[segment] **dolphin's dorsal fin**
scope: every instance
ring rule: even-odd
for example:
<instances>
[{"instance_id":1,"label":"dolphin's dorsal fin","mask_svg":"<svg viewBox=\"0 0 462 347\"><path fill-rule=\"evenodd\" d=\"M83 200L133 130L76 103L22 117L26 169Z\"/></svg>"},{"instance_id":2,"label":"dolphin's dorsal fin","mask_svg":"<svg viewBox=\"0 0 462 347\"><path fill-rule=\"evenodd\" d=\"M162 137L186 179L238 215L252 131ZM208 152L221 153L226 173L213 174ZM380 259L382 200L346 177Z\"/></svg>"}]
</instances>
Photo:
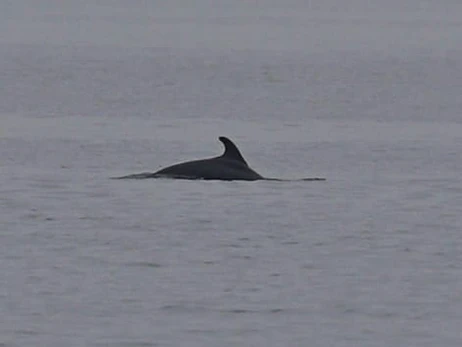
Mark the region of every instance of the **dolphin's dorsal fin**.
<instances>
[{"instance_id":1,"label":"dolphin's dorsal fin","mask_svg":"<svg viewBox=\"0 0 462 347\"><path fill-rule=\"evenodd\" d=\"M221 136L219 139L223 144L225 148L225 150L221 157L241 162L247 166L248 166L247 162L244 159L236 145L229 139L226 137Z\"/></svg>"}]
</instances>

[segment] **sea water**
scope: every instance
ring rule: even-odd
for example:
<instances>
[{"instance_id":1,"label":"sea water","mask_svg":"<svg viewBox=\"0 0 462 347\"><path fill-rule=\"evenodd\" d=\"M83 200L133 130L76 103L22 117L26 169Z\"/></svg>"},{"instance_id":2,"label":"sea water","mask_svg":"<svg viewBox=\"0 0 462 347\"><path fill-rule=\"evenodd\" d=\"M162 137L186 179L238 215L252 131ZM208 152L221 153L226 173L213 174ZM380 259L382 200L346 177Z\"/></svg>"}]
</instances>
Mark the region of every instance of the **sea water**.
<instances>
[{"instance_id":1,"label":"sea water","mask_svg":"<svg viewBox=\"0 0 462 347\"><path fill-rule=\"evenodd\" d=\"M243 2L213 1L23 1L3 1L0 6L0 337L0 346L396 346L460 346L462 342L462 190L460 149L462 145L462 5L455 1L261 1ZM213 157L223 151L217 136L228 136L235 142L251 167L264 176L281 178L326 177L327 182L242 182L155 180L128 181L108 179L113 176L150 171L185 160Z\"/></svg>"}]
</instances>

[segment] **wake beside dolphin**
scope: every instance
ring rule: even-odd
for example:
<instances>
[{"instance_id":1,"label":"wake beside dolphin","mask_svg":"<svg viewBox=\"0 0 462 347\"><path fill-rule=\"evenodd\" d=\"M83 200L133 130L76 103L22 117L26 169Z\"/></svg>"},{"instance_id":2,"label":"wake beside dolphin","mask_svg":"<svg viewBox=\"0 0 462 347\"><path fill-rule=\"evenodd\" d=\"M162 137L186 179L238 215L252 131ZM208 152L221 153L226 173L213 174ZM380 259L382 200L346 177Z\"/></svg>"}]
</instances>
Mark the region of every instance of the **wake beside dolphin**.
<instances>
[{"instance_id":1,"label":"wake beside dolphin","mask_svg":"<svg viewBox=\"0 0 462 347\"><path fill-rule=\"evenodd\" d=\"M228 181L235 180L251 181L260 180L285 181L325 181L325 178L305 178L293 180L272 178L267 178L262 176L250 168L237 147L231 140L222 136L218 138L224 144L224 154L213 158L190 161L177 164L167 167L153 173L146 172L146 173L135 174L119 177L114 177L114 179L137 179L162 178L200 180L224 180Z\"/></svg>"}]
</instances>

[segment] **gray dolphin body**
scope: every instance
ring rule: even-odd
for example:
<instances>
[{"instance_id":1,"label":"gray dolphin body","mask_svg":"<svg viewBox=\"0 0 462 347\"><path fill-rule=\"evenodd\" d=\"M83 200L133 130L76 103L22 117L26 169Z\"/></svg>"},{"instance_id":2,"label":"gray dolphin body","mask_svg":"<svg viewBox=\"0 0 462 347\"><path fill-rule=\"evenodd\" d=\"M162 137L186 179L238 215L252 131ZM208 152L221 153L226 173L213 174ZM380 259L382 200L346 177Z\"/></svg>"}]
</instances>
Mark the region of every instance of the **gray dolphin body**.
<instances>
[{"instance_id":1,"label":"gray dolphin body","mask_svg":"<svg viewBox=\"0 0 462 347\"><path fill-rule=\"evenodd\" d=\"M237 147L229 138L223 136L218 138L224 144L224 154L213 158L190 161L173 165L162 169L153 173L142 173L119 177L116 179L136 179L159 178L188 179L217 180L224 180L228 181L235 180L249 181L262 180L281 180L279 179L265 178L250 168ZM322 178L304 178L305 181L326 180Z\"/></svg>"}]
</instances>

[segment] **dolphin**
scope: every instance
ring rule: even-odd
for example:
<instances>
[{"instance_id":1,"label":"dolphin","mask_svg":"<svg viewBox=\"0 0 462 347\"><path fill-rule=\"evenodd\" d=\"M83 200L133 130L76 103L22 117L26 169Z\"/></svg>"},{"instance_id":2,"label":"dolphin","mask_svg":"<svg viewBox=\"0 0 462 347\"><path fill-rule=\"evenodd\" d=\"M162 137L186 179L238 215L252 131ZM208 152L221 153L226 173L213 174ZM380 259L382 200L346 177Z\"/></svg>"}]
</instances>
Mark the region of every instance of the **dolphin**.
<instances>
[{"instance_id":1,"label":"dolphin","mask_svg":"<svg viewBox=\"0 0 462 347\"><path fill-rule=\"evenodd\" d=\"M264 177L249 167L236 145L227 137L221 136L218 138L224 146L224 153L219 156L211 158L189 161L172 165L153 173L147 172L138 174L134 174L120 177L114 177L114 179L135 179L164 178L198 180L221 180L230 181L234 180L249 181L263 180L288 181L283 179L269 178ZM326 178L303 178L302 181L324 181Z\"/></svg>"}]
</instances>

